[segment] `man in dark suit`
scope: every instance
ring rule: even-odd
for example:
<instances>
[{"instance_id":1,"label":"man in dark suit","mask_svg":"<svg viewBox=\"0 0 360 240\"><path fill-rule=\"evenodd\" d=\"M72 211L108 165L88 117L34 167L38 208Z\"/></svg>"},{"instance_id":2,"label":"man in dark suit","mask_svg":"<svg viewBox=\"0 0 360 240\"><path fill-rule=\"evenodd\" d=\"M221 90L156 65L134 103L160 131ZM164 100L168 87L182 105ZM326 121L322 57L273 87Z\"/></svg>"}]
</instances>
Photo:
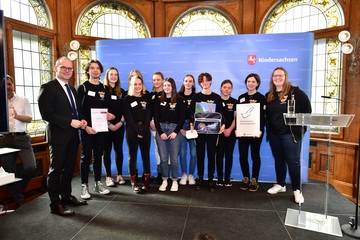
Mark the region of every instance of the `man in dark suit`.
<instances>
[{"instance_id":1,"label":"man in dark suit","mask_svg":"<svg viewBox=\"0 0 360 240\"><path fill-rule=\"evenodd\" d=\"M71 183L79 145L79 128L86 129L87 123L82 117L76 91L74 87L68 85L68 81L72 77L73 71L73 65L70 59L66 57L61 57L55 62L54 71L56 74L56 78L42 85L39 92L38 101L39 109L43 119L48 122L46 132L46 138L49 145L50 153L50 166L47 181L48 192L51 202L50 207L52 213L64 216L67 215L74 215L75 212L65 207L64 203L75 205L85 205L87 201L80 201L71 194Z\"/></svg>"}]
</instances>

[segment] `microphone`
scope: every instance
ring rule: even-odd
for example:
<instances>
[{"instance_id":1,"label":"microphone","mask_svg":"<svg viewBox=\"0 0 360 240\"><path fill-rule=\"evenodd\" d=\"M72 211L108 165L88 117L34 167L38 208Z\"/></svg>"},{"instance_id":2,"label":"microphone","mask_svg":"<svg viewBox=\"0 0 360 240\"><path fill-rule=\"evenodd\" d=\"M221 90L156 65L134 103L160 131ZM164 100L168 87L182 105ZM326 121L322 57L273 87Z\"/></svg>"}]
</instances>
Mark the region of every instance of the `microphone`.
<instances>
[{"instance_id":1,"label":"microphone","mask_svg":"<svg viewBox=\"0 0 360 240\"><path fill-rule=\"evenodd\" d=\"M321 98L332 99L332 97L328 96L321 96Z\"/></svg>"},{"instance_id":2,"label":"microphone","mask_svg":"<svg viewBox=\"0 0 360 240\"><path fill-rule=\"evenodd\" d=\"M330 96L321 96L321 98L330 99L332 99L342 102L355 106L360 107L360 105L358 104L357 104L343 100L338 98L334 98Z\"/></svg>"}]
</instances>

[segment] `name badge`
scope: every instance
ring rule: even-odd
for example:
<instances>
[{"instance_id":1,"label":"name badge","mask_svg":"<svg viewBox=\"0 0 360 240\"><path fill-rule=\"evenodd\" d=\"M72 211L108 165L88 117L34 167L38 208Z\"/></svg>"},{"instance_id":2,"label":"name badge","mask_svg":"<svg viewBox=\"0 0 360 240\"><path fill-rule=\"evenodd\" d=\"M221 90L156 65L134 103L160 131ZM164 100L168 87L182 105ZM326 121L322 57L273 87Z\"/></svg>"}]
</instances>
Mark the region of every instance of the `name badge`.
<instances>
[{"instance_id":1,"label":"name badge","mask_svg":"<svg viewBox=\"0 0 360 240\"><path fill-rule=\"evenodd\" d=\"M90 91L89 90L88 95L94 97L95 96L95 92L94 91Z\"/></svg>"},{"instance_id":2,"label":"name badge","mask_svg":"<svg viewBox=\"0 0 360 240\"><path fill-rule=\"evenodd\" d=\"M130 105L132 108L138 105L139 104L135 101L130 104Z\"/></svg>"},{"instance_id":3,"label":"name badge","mask_svg":"<svg viewBox=\"0 0 360 240\"><path fill-rule=\"evenodd\" d=\"M244 97L240 99L240 103L246 102L245 101L245 97Z\"/></svg>"},{"instance_id":4,"label":"name badge","mask_svg":"<svg viewBox=\"0 0 360 240\"><path fill-rule=\"evenodd\" d=\"M162 106L166 106L166 102L161 102L160 105Z\"/></svg>"},{"instance_id":5,"label":"name badge","mask_svg":"<svg viewBox=\"0 0 360 240\"><path fill-rule=\"evenodd\" d=\"M111 95L111 99L113 100L117 100L117 95Z\"/></svg>"}]
</instances>

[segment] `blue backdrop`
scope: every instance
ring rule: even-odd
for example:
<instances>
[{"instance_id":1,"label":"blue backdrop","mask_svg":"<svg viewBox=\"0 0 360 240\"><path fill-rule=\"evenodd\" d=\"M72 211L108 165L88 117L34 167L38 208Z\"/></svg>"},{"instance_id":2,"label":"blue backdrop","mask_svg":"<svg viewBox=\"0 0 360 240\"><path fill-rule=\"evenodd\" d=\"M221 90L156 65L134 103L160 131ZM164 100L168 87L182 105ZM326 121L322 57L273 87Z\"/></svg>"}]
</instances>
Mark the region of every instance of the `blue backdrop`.
<instances>
[{"instance_id":1,"label":"blue backdrop","mask_svg":"<svg viewBox=\"0 0 360 240\"><path fill-rule=\"evenodd\" d=\"M247 91L244 80L249 73L258 73L262 81L258 92L265 94L269 88L270 79L273 69L279 66L285 67L289 73L290 81L301 88L311 98L311 80L313 45L314 37L313 33L297 33L293 34L257 34L225 36L166 38L130 39L120 40L100 40L96 42L96 51L97 57L104 66L105 70L110 67L115 67L119 70L122 87L126 90L128 83L127 77L132 69L138 69L142 72L147 89L151 92L152 84L152 74L160 70L165 76L175 78L178 91L182 83L183 77L187 74L192 74L197 82L198 75L203 72L208 72L213 76L212 90L220 94L220 85L223 80L230 79L233 83L232 97L237 99L239 95ZM261 156L262 162L259 181L275 181L274 161L268 144L265 140L265 135L261 149ZM308 170L309 134L308 131L304 140L302 159L302 180L307 182ZM231 177L238 180L243 179L239 161L239 154L236 143L234 154L233 168ZM156 176L156 163L153 145L150 150L151 164L151 173ZM124 166L123 174L128 176L127 147L124 140ZM141 156L139 152L138 163L139 174L142 174ZM112 173L117 173L113 159L112 166ZM197 92L200 91L200 86L196 84Z\"/></svg>"}]
</instances>

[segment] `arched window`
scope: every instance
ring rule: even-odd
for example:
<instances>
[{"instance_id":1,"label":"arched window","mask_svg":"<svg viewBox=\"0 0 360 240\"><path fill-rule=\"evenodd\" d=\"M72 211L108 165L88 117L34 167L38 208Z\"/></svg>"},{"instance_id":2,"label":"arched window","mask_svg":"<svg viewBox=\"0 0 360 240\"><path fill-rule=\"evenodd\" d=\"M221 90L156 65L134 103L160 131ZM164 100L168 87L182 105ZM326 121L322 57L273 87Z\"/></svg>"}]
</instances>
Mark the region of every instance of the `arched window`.
<instances>
[{"instance_id":1,"label":"arched window","mask_svg":"<svg viewBox=\"0 0 360 240\"><path fill-rule=\"evenodd\" d=\"M328 0L326 1L282 1L277 5L268 13L266 18L263 22L260 32L265 34L278 33L305 32L335 27L344 25L344 18L342 9L337 0ZM341 98L342 76L342 62L341 43L336 36L314 40L312 83L312 92L311 101L313 113L324 114L336 114L340 113L340 103L330 100L324 100L321 96L329 96L337 98ZM323 128L317 127L311 127L312 132L321 132ZM337 134L340 129L335 127L332 131Z\"/></svg>"},{"instance_id":2,"label":"arched window","mask_svg":"<svg viewBox=\"0 0 360 240\"><path fill-rule=\"evenodd\" d=\"M79 18L76 28L76 34L85 36L89 36L101 38L117 39L140 38L146 38L150 37L150 33L141 16L130 7L122 3L103 3L88 7ZM81 83L87 80L83 70L90 59L95 57L95 45L89 45L81 44L79 49L78 70L78 78Z\"/></svg>"},{"instance_id":3,"label":"arched window","mask_svg":"<svg viewBox=\"0 0 360 240\"><path fill-rule=\"evenodd\" d=\"M230 18L223 13L216 9L208 7L198 7L189 10L180 16L172 28L170 32L170 37L193 36L201 36L224 35L233 35L237 34L236 29L233 23Z\"/></svg>"},{"instance_id":4,"label":"arched window","mask_svg":"<svg viewBox=\"0 0 360 240\"><path fill-rule=\"evenodd\" d=\"M27 125L27 130L31 135L44 134L45 125L39 112L37 100L40 85L52 79L53 75L52 68L53 68L52 39L48 38L48 34L41 35L41 31L38 26L52 29L50 16L48 12L46 4L43 0L30 0L26 1L10 0L1 0L1 5L5 16L11 18L32 24L34 28L30 27L28 32L17 30L16 24L12 25L12 32L6 34L12 35L13 54L15 73L15 88L17 94L27 97L32 107L33 121ZM32 32L38 32L34 35Z\"/></svg>"}]
</instances>

